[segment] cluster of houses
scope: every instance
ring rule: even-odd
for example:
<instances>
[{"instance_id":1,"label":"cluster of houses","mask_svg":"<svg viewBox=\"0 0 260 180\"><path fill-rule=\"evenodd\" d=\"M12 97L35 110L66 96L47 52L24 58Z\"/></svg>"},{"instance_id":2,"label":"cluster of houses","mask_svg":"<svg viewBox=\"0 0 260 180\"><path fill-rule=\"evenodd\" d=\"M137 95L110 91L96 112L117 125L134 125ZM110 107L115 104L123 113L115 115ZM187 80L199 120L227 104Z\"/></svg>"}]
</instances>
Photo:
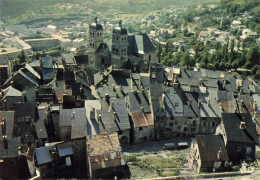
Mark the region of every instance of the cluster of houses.
<instances>
[{"instance_id":1,"label":"cluster of houses","mask_svg":"<svg viewBox=\"0 0 260 180\"><path fill-rule=\"evenodd\" d=\"M194 142L194 154L190 155L192 162L197 169L218 165L225 161L254 160L256 151L255 146L259 143L260 127L260 88L256 83L233 72L212 71L198 68L191 70L180 67L166 67L157 63L156 50L150 39L146 34L128 35L127 30L123 28L121 22L113 31L110 43L103 43L103 27L96 21L89 26L89 48L86 55L78 56L71 54L63 54L61 58L47 57L42 57L27 64L11 74L7 80L1 84L0 111L1 130L0 143L0 177L13 179L22 178L106 178L125 178L130 177L130 172L123 158L122 148L148 141L167 139L175 137L195 137L198 143ZM217 156L211 158L210 153Z\"/></svg>"}]
</instances>

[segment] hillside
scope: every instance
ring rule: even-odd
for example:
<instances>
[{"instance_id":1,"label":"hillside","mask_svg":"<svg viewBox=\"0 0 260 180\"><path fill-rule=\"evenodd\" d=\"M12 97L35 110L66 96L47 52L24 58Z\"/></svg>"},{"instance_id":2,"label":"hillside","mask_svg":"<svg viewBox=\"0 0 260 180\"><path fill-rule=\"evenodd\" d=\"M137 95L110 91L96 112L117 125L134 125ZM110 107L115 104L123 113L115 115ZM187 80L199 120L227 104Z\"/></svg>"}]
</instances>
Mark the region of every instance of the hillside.
<instances>
[{"instance_id":1,"label":"hillside","mask_svg":"<svg viewBox=\"0 0 260 180\"><path fill-rule=\"evenodd\" d=\"M169 7L170 6L174 6L178 7L202 3L214 2L218 2L218 0L181 0L183 1L175 0L160 0L162 1L154 0L100 0L96 1L86 0L2 0L2 20L6 23L10 24L25 23L30 24L36 22L46 21L51 20L55 20L60 21L64 19L85 19L84 15L90 14L93 15L97 12L108 13L108 14L115 13L143 13L149 11L157 10Z\"/></svg>"}]
</instances>

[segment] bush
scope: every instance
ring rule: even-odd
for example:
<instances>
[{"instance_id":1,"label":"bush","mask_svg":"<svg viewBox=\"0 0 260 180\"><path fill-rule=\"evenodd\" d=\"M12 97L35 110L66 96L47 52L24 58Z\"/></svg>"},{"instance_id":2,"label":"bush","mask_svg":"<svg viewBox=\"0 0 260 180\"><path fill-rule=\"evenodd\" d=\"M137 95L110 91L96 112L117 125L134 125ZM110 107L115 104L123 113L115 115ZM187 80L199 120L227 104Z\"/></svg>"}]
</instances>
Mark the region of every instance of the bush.
<instances>
[{"instance_id":1,"label":"bush","mask_svg":"<svg viewBox=\"0 0 260 180\"><path fill-rule=\"evenodd\" d=\"M124 155L124 159L126 163L129 162L136 162L137 160L136 156L134 155Z\"/></svg>"},{"instance_id":2,"label":"bush","mask_svg":"<svg viewBox=\"0 0 260 180\"><path fill-rule=\"evenodd\" d=\"M238 166L234 166L232 167L233 171L239 171L240 167Z\"/></svg>"}]
</instances>

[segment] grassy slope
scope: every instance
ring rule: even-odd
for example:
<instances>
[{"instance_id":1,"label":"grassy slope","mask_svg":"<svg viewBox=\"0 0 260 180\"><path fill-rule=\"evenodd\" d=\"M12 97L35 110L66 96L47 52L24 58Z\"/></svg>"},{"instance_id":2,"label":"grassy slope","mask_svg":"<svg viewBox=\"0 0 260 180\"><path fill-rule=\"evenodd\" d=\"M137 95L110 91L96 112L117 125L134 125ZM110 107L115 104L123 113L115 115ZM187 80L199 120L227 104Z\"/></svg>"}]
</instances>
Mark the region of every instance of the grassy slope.
<instances>
[{"instance_id":1,"label":"grassy slope","mask_svg":"<svg viewBox=\"0 0 260 180\"><path fill-rule=\"evenodd\" d=\"M94 0L96 1L90 0L2 0L2 18L4 22L16 23L38 19L37 14L47 14L47 16L42 16L47 19L52 19L52 14L56 13L55 11L59 12L59 10L54 8L51 11L51 8L58 3L62 4L67 3L84 5L91 9L101 12L108 11L119 13L142 13L146 11L155 10L169 7L171 5L178 6L191 5L197 3L202 3L215 1L219 0L181 0L183 1L175 0L160 0L162 1L154 0L101 0ZM77 14L79 17L80 13L78 12L71 12L71 14Z\"/></svg>"}]
</instances>

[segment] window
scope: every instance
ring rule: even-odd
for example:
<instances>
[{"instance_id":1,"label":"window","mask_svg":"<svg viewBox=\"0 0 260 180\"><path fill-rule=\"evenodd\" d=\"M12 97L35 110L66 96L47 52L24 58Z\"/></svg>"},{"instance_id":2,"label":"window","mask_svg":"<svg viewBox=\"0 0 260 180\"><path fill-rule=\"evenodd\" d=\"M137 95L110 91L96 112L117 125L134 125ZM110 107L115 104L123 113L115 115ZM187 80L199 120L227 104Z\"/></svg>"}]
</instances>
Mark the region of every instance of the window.
<instances>
[{"instance_id":1,"label":"window","mask_svg":"<svg viewBox=\"0 0 260 180\"><path fill-rule=\"evenodd\" d=\"M90 59L90 64L94 64L94 60L92 56Z\"/></svg>"},{"instance_id":2,"label":"window","mask_svg":"<svg viewBox=\"0 0 260 180\"><path fill-rule=\"evenodd\" d=\"M24 119L25 123L30 124L31 122L31 118L29 117L25 117Z\"/></svg>"},{"instance_id":3,"label":"window","mask_svg":"<svg viewBox=\"0 0 260 180\"><path fill-rule=\"evenodd\" d=\"M192 119L192 117L188 117L188 119Z\"/></svg>"},{"instance_id":4,"label":"window","mask_svg":"<svg viewBox=\"0 0 260 180\"><path fill-rule=\"evenodd\" d=\"M203 122L203 126L206 126L208 124L205 122Z\"/></svg>"},{"instance_id":5,"label":"window","mask_svg":"<svg viewBox=\"0 0 260 180\"><path fill-rule=\"evenodd\" d=\"M213 128L216 124L215 122L212 122L211 126L212 125Z\"/></svg>"},{"instance_id":6,"label":"window","mask_svg":"<svg viewBox=\"0 0 260 180\"><path fill-rule=\"evenodd\" d=\"M120 129L118 132L118 135L122 135L122 131Z\"/></svg>"},{"instance_id":7,"label":"window","mask_svg":"<svg viewBox=\"0 0 260 180\"><path fill-rule=\"evenodd\" d=\"M178 107L179 105L179 103L177 102L175 102L175 107Z\"/></svg>"},{"instance_id":8,"label":"window","mask_svg":"<svg viewBox=\"0 0 260 180\"><path fill-rule=\"evenodd\" d=\"M193 121L192 124L195 125L197 124L196 121Z\"/></svg>"},{"instance_id":9,"label":"window","mask_svg":"<svg viewBox=\"0 0 260 180\"><path fill-rule=\"evenodd\" d=\"M185 128L184 126L183 131L187 131L188 130L186 126Z\"/></svg>"},{"instance_id":10,"label":"window","mask_svg":"<svg viewBox=\"0 0 260 180\"><path fill-rule=\"evenodd\" d=\"M21 123L22 120L21 117L17 117L17 123Z\"/></svg>"},{"instance_id":11,"label":"window","mask_svg":"<svg viewBox=\"0 0 260 180\"><path fill-rule=\"evenodd\" d=\"M172 129L171 128L167 128L164 130L168 131L172 131Z\"/></svg>"},{"instance_id":12,"label":"window","mask_svg":"<svg viewBox=\"0 0 260 180\"><path fill-rule=\"evenodd\" d=\"M149 55L149 61L151 61L151 55Z\"/></svg>"},{"instance_id":13,"label":"window","mask_svg":"<svg viewBox=\"0 0 260 180\"><path fill-rule=\"evenodd\" d=\"M175 125L179 124L177 123L179 122L175 121Z\"/></svg>"},{"instance_id":14,"label":"window","mask_svg":"<svg viewBox=\"0 0 260 180\"><path fill-rule=\"evenodd\" d=\"M104 65L105 63L105 59L103 57L101 60L101 64Z\"/></svg>"},{"instance_id":15,"label":"window","mask_svg":"<svg viewBox=\"0 0 260 180\"><path fill-rule=\"evenodd\" d=\"M170 120L174 120L174 117L172 116L171 115Z\"/></svg>"},{"instance_id":16,"label":"window","mask_svg":"<svg viewBox=\"0 0 260 180\"><path fill-rule=\"evenodd\" d=\"M170 121L169 126L173 126L173 123L171 122Z\"/></svg>"},{"instance_id":17,"label":"window","mask_svg":"<svg viewBox=\"0 0 260 180\"><path fill-rule=\"evenodd\" d=\"M143 129L143 127L139 127L139 131L142 131Z\"/></svg>"}]
</instances>

